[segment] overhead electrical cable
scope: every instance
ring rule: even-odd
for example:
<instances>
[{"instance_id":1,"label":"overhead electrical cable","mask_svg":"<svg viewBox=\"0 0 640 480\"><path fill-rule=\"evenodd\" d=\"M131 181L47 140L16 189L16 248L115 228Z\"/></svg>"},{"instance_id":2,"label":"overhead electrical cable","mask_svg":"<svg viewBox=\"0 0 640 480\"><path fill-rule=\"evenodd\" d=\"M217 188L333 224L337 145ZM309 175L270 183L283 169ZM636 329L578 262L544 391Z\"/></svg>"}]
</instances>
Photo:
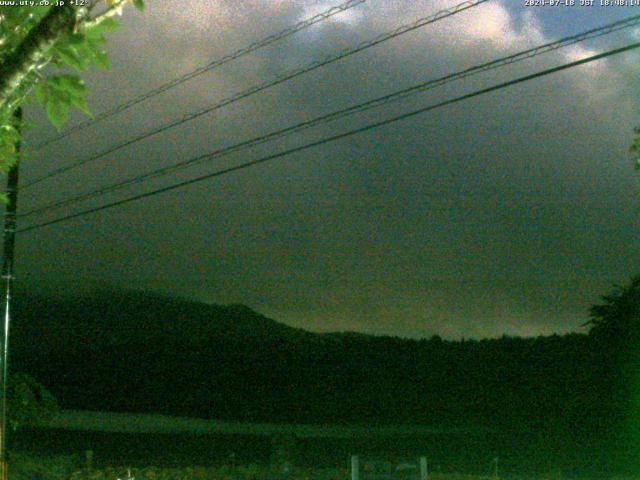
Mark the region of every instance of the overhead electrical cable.
<instances>
[{"instance_id":1,"label":"overhead electrical cable","mask_svg":"<svg viewBox=\"0 0 640 480\"><path fill-rule=\"evenodd\" d=\"M363 51L382 43L420 28L457 14L486 2L490 0L468 0L451 8L440 11L433 15L419 19L411 23L399 27L392 31L381 34L370 40L360 43L355 47L343 50L337 54L329 56L322 60L318 60L270 80L233 95L213 105L187 115L182 118L163 125L132 138L82 160L58 168L43 176L21 186L22 191L48 179L104 157L121 149L207 114L272 87Z\"/></svg>"},{"instance_id":2,"label":"overhead electrical cable","mask_svg":"<svg viewBox=\"0 0 640 480\"><path fill-rule=\"evenodd\" d=\"M201 156L147 172L92 191L37 207L19 215L22 218L44 212L53 210L87 200L162 176L234 153L323 124L351 115L382 106L388 103L395 102L457 80L515 63L589 39L598 37L640 24L640 14L628 18L519 52L434 79L346 108L327 114L232 145Z\"/></svg>"},{"instance_id":3,"label":"overhead electrical cable","mask_svg":"<svg viewBox=\"0 0 640 480\"><path fill-rule=\"evenodd\" d=\"M144 199L227 174L245 169L280 158L371 130L403 120L446 106L525 82L582 65L618 54L640 48L640 41L626 46L611 50L525 76L504 82L444 101L354 129L286 150L194 178L98 206L40 223L30 225L16 231L20 233L31 231L72 219L81 217L138 200Z\"/></svg>"},{"instance_id":4,"label":"overhead electrical cable","mask_svg":"<svg viewBox=\"0 0 640 480\"><path fill-rule=\"evenodd\" d=\"M333 7L274 34L268 36L234 52L212 61L207 64L171 80L153 89L141 94L97 115L93 118L69 128L58 135L40 144L36 148L38 149L58 141L68 136L124 111L140 103L171 89L196 77L248 54L275 43L302 30L321 22L361 4L367 0L350 0L342 4Z\"/></svg>"}]
</instances>

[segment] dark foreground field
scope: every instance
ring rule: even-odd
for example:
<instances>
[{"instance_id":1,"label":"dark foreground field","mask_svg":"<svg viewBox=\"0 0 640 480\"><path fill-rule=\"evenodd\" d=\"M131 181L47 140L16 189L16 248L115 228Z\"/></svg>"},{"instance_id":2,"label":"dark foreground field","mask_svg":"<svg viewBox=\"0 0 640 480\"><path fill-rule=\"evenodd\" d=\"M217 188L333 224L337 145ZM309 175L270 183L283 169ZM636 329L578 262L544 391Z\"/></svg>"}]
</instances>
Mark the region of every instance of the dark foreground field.
<instances>
[{"instance_id":1,"label":"dark foreground field","mask_svg":"<svg viewBox=\"0 0 640 480\"><path fill-rule=\"evenodd\" d=\"M531 434L501 435L484 433L476 435L434 436L418 438L378 439L337 439L321 438L297 439L290 449L290 457L294 466L309 468L318 471L348 469L351 454L359 454L363 465L370 460L384 460L395 464L404 462L415 463L422 454L429 458L429 468L432 473L456 473L483 476L494 473L494 462L497 457L500 476L553 477L553 479L575 477L588 478L608 476L611 469L604 454L594 449L592 456L581 455L567 443L564 451L551 449L549 439ZM145 468L150 467L183 469L199 465L216 469L242 465L254 465L266 471L274 462L273 440L266 436L169 434L134 434L31 429L17 431L11 438L11 451L18 455L40 458L63 458L77 466L85 466L87 450L93 451L92 466L98 470L111 467Z\"/></svg>"}]
</instances>

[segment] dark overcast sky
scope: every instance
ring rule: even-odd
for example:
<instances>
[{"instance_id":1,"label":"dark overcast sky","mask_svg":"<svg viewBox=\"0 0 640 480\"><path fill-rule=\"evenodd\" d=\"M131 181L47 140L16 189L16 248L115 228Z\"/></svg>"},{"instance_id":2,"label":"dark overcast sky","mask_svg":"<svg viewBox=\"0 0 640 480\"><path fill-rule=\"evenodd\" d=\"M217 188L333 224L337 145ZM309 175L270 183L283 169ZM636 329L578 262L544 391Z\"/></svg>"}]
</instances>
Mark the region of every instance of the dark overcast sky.
<instances>
[{"instance_id":1,"label":"dark overcast sky","mask_svg":"<svg viewBox=\"0 0 640 480\"><path fill-rule=\"evenodd\" d=\"M66 289L98 282L166 292L209 302L245 304L282 322L318 331L349 330L417 337L439 334L447 338L547 334L581 329L590 305L638 271L639 236L638 181L627 152L633 126L639 123L639 56L632 52L470 100L354 137L176 191L18 236L17 271L21 282ZM526 7L523 0L490 2L381 45L121 151L86 168L53 179L21 193L21 210L201 153L432 78L640 12L640 7ZM88 74L91 110L98 112L340 2L333 1L150 0L144 14L126 10L123 29L110 37L113 71ZM198 78L39 152L32 151L21 172L24 182L58 167L291 69L458 2L411 0L368 0L366 4ZM107 198L145 191L336 132L636 40L640 30L619 33L436 89L424 95L215 163L202 165ZM32 145L56 134L37 107L28 107L25 115L40 126L27 135Z\"/></svg>"}]
</instances>

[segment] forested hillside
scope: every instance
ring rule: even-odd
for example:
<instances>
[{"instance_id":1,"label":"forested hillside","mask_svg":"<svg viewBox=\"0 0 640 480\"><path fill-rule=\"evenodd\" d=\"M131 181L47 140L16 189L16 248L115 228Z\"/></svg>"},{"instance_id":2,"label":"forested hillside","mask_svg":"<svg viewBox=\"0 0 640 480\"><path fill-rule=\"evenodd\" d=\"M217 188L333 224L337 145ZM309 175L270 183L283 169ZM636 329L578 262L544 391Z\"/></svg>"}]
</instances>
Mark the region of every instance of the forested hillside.
<instances>
[{"instance_id":1,"label":"forested hillside","mask_svg":"<svg viewBox=\"0 0 640 480\"><path fill-rule=\"evenodd\" d=\"M30 373L50 389L63 408L157 413L250 421L316 423L417 424L458 427L488 426L505 431L536 431L569 445L605 445L609 448L623 448L633 406L634 383L633 324L612 325L634 305L629 298L637 300L637 281L624 295L619 291L593 310L594 326L591 335L577 334L532 338L450 341L438 338L414 340L349 333L315 334L288 327L242 306L215 306L135 292L106 292L75 298L17 296L12 341L11 369ZM627 302L622 310L611 313L615 304Z\"/></svg>"}]
</instances>

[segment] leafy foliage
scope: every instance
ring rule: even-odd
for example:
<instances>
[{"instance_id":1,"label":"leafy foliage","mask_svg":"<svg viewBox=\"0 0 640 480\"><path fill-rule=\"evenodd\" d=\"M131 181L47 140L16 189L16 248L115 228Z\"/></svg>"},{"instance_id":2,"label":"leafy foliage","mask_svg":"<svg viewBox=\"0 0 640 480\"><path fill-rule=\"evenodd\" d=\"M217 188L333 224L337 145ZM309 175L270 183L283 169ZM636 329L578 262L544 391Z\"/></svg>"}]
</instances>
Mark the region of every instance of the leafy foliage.
<instances>
[{"instance_id":1,"label":"leafy foliage","mask_svg":"<svg viewBox=\"0 0 640 480\"><path fill-rule=\"evenodd\" d=\"M77 455L41 456L35 456L31 454L14 452L10 452L9 457L10 461L9 476L9 480L31 480L35 479L60 480L69 480L81 465L81 458Z\"/></svg>"},{"instance_id":2,"label":"leafy foliage","mask_svg":"<svg viewBox=\"0 0 640 480\"><path fill-rule=\"evenodd\" d=\"M627 287L617 286L612 293L603 297L604 303L592 306L590 311L591 317L589 324L591 328L590 334L597 336L628 341L637 341L640 337L640 276L635 276Z\"/></svg>"},{"instance_id":3,"label":"leafy foliage","mask_svg":"<svg viewBox=\"0 0 640 480\"><path fill-rule=\"evenodd\" d=\"M634 127L634 135L631 146L630 146L629 150L633 157L635 169L640 171L640 127Z\"/></svg>"},{"instance_id":4,"label":"leafy foliage","mask_svg":"<svg viewBox=\"0 0 640 480\"><path fill-rule=\"evenodd\" d=\"M629 458L640 458L640 374L640 302L640 276L635 276L628 285L615 287L612 293L603 297L603 303L591 307L590 335L607 357L605 364L609 380L602 393L603 397L608 393L610 397L609 403L610 420L607 424L612 431L616 431L619 438L623 440L622 448ZM615 434L609 438L614 441Z\"/></svg>"},{"instance_id":5,"label":"leafy foliage","mask_svg":"<svg viewBox=\"0 0 640 480\"><path fill-rule=\"evenodd\" d=\"M87 89L82 79L76 74L68 71L83 72L94 66L103 69L110 69L110 63L106 48L106 35L117 30L121 25L111 17L121 12L125 4L130 1L140 12L144 7L143 0L106 0L106 10L92 17L90 11L85 8L76 8L76 24L72 32L61 32L56 36L56 40L43 51L34 64L30 64L16 91L12 93L11 98L0 98L0 171L6 172L17 160L16 144L20 139L20 129L11 123L12 111L25 103L32 95L46 110L49 119L56 128L61 129L65 123L72 108L77 108L90 117L91 115L87 102ZM18 53L30 34L37 35L39 27L47 14L57 7L0 6L0 66L10 55ZM42 72L48 66L57 71L46 75Z\"/></svg>"},{"instance_id":6,"label":"leafy foliage","mask_svg":"<svg viewBox=\"0 0 640 480\"><path fill-rule=\"evenodd\" d=\"M45 420L54 414L58 411L58 405L56 400L50 392L41 384L30 375L19 373L15 373L9 377L8 406L8 410L9 424L14 430L23 425L36 421Z\"/></svg>"},{"instance_id":7,"label":"leafy foliage","mask_svg":"<svg viewBox=\"0 0 640 480\"><path fill-rule=\"evenodd\" d=\"M5 57L17 47L31 29L35 27L46 13L49 11L50 7L39 6L27 7L5 6L0 6L0 16L2 20L0 23L0 45L2 48L2 56Z\"/></svg>"}]
</instances>

